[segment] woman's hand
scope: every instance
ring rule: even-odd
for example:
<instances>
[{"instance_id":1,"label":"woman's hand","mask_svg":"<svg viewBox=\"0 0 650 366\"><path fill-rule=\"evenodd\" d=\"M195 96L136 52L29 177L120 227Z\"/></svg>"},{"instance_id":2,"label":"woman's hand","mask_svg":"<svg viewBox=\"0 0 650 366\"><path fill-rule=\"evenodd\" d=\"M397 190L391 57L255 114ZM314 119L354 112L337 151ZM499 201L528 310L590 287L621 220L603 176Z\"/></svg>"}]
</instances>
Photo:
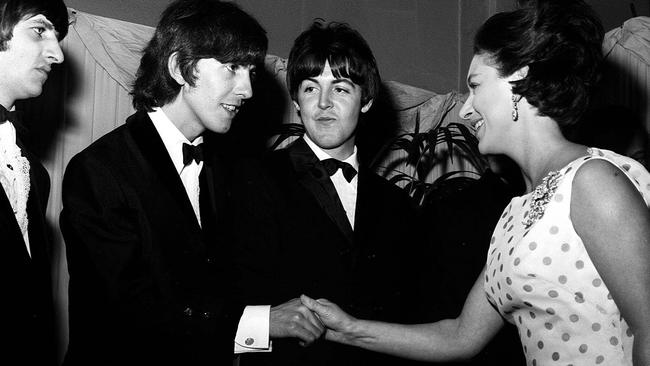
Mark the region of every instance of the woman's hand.
<instances>
[{"instance_id":1,"label":"woman's hand","mask_svg":"<svg viewBox=\"0 0 650 366\"><path fill-rule=\"evenodd\" d=\"M322 323L328 328L325 334L326 340L342 343L346 343L345 335L349 332L355 323L356 319L346 313L336 304L326 299L321 299L315 300L305 295L301 295L300 299L303 305L316 314Z\"/></svg>"}]
</instances>

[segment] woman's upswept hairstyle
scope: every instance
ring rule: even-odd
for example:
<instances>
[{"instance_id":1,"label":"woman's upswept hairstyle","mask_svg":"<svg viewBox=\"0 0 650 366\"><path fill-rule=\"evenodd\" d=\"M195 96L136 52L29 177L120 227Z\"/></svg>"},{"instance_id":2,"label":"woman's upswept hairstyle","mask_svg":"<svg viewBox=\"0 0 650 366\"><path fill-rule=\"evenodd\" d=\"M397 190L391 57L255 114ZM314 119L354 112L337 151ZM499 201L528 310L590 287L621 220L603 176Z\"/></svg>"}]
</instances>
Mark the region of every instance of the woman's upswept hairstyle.
<instances>
[{"instance_id":1,"label":"woman's upswept hairstyle","mask_svg":"<svg viewBox=\"0 0 650 366\"><path fill-rule=\"evenodd\" d=\"M520 8L515 11L495 14L482 25L475 36L474 47L474 54L487 55L502 77L511 75L522 67L528 66L528 73L523 79L513 82L513 93L525 97L529 103L538 109L540 115L547 116L555 120L563 131L578 121L589 105L591 91L598 80L603 57L602 46L604 31L599 19L593 10L582 0L534 0L520 2Z\"/></svg>"},{"instance_id":2,"label":"woman's upswept hairstyle","mask_svg":"<svg viewBox=\"0 0 650 366\"><path fill-rule=\"evenodd\" d=\"M288 88L292 99L297 100L298 87L303 80L320 75L324 69L326 61L328 61L333 75L337 78L348 78L361 87L362 91L361 101L363 105L376 98L379 90L381 81L376 61L369 46L361 34L344 23L332 22L323 25L323 19L317 19L309 28L298 36L290 52L286 74Z\"/></svg>"},{"instance_id":3,"label":"woman's upswept hairstyle","mask_svg":"<svg viewBox=\"0 0 650 366\"><path fill-rule=\"evenodd\" d=\"M67 34L68 30L68 16L67 9L62 0L0 0L0 51L7 51L7 42L12 39L14 27L19 22L40 14L44 15L54 26L59 41L63 39Z\"/></svg>"},{"instance_id":4,"label":"woman's upswept hairstyle","mask_svg":"<svg viewBox=\"0 0 650 366\"><path fill-rule=\"evenodd\" d=\"M233 3L214 0L176 0L165 9L153 36L144 50L131 94L133 98L133 105L136 110L150 111L155 107L163 106L176 98L181 87L172 77L168 71L168 60L172 54L177 53L177 59L182 76L192 87L196 81L196 65L200 59L215 59L222 63L233 63L239 65L263 65L268 43L265 31L256 20Z\"/></svg>"}]
</instances>

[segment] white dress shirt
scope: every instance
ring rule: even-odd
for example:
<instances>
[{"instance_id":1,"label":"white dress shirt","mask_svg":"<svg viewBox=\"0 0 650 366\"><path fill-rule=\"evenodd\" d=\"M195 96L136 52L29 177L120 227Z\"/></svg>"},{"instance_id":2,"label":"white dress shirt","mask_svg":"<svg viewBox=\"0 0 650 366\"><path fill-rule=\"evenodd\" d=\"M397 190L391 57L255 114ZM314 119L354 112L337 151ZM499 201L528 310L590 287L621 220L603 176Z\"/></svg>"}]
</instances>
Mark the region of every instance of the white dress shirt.
<instances>
[{"instance_id":1,"label":"white dress shirt","mask_svg":"<svg viewBox=\"0 0 650 366\"><path fill-rule=\"evenodd\" d=\"M31 258L31 254L28 231L28 224L27 203L30 191L30 167L29 162L26 157L22 156L21 150L16 144L16 132L15 128L11 122L6 121L0 125L0 182L5 192L13 210L16 220L19 225L26 247L28 253Z\"/></svg>"},{"instance_id":2,"label":"white dress shirt","mask_svg":"<svg viewBox=\"0 0 650 366\"><path fill-rule=\"evenodd\" d=\"M348 219L353 229L354 227L357 195L358 179L358 174L354 176L350 183L346 180L341 169L338 169L330 178L335 187L338 195L345 210ZM303 137L307 144L318 158L321 161L332 157L325 152L319 147L305 134ZM353 153L343 161L349 164L358 172L359 168L359 165L357 157L357 148L355 145L354 148Z\"/></svg>"},{"instance_id":3,"label":"white dress shirt","mask_svg":"<svg viewBox=\"0 0 650 366\"><path fill-rule=\"evenodd\" d=\"M183 142L197 146L203 142L203 136L197 137L194 141L190 142L172 122L160 108L154 108L154 111L148 114L163 142L184 186L199 224L201 223L199 200L200 191L199 176L203 166L203 162L198 163L194 160L184 167L182 150ZM256 352L270 350L269 333L269 322L270 306L247 306L242 314L235 338L235 353Z\"/></svg>"},{"instance_id":4,"label":"white dress shirt","mask_svg":"<svg viewBox=\"0 0 650 366\"><path fill-rule=\"evenodd\" d=\"M186 167L183 163L182 145L185 143L197 146L203 142L203 136L197 137L194 141L190 142L170 120L160 108L154 108L154 112L149 112L148 114L161 138L176 169L181 179L199 224L201 223L199 204L200 185L199 184L199 176L203 166L203 162L198 163L193 160Z\"/></svg>"}]
</instances>

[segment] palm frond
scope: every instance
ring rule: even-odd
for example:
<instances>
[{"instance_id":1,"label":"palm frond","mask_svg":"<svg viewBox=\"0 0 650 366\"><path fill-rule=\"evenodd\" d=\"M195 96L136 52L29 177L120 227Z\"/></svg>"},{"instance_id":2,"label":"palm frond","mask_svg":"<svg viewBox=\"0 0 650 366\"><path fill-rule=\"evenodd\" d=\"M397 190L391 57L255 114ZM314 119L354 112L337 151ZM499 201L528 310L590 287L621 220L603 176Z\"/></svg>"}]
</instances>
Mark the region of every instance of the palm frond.
<instances>
[{"instance_id":1,"label":"palm frond","mask_svg":"<svg viewBox=\"0 0 650 366\"><path fill-rule=\"evenodd\" d=\"M302 136L306 130L302 124L294 123L285 123L287 124L282 124L276 127L271 135L278 135L273 144L269 148L270 150L274 150L283 142L290 137L297 136Z\"/></svg>"},{"instance_id":2,"label":"palm frond","mask_svg":"<svg viewBox=\"0 0 650 366\"><path fill-rule=\"evenodd\" d=\"M434 113L432 127L425 131L421 131L420 110L416 111L413 132L402 133L384 144L373 161L373 168L390 151L404 151L405 157L394 166L404 166L413 168L413 175L398 171L389 178L389 182L402 184L404 189L418 206L424 204L430 195L442 190L449 185L458 184L463 185L478 178L487 166L486 160L478 150L478 141L470 129L462 123L452 122L444 125L443 120L454 107L458 101L454 94L444 100L443 105ZM463 170L455 170L444 173L431 181L430 174L438 164L449 161L452 165L457 158L466 159L479 173ZM471 177L476 174L477 178Z\"/></svg>"}]
</instances>

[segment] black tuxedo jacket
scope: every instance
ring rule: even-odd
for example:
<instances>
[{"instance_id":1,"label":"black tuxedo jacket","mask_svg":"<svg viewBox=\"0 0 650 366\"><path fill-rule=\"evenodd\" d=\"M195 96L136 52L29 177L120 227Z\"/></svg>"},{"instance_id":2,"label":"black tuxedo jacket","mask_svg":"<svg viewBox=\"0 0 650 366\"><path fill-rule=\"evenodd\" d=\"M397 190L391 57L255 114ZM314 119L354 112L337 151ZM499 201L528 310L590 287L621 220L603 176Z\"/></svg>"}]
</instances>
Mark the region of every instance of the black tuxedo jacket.
<instances>
[{"instance_id":1,"label":"black tuxedo jacket","mask_svg":"<svg viewBox=\"0 0 650 366\"><path fill-rule=\"evenodd\" d=\"M235 259L238 263L240 290L248 304L265 304L278 305L304 293L315 298L328 298L356 317L407 323L414 315L412 308L413 271L415 264L412 259L419 254L411 248L416 244L411 235L414 230L413 210L405 193L397 187L366 169L361 168L358 177L358 190L354 230L350 225L332 182L315 155L303 139L299 139L286 149L272 152L259 168L249 163L240 165L246 170L240 180L244 183L237 187L243 191L233 195L237 200L234 224L239 226ZM272 353L243 354L240 365L318 365L401 364L402 360L320 340L306 349L298 346L296 340L274 340Z\"/></svg>"},{"instance_id":2,"label":"black tuxedo jacket","mask_svg":"<svg viewBox=\"0 0 650 366\"><path fill-rule=\"evenodd\" d=\"M0 237L2 255L0 255L0 285L3 293L1 323L0 328L5 336L0 347L2 359L28 365L56 365L56 358L51 271L51 250L45 218L45 214L50 185L47 171L18 141L18 145L30 164L30 189L27 207L29 224L28 228L31 256L28 252L20 229L5 191L0 185Z\"/></svg>"},{"instance_id":3,"label":"black tuxedo jacket","mask_svg":"<svg viewBox=\"0 0 650 366\"><path fill-rule=\"evenodd\" d=\"M226 209L226 167L217 148L216 135L204 134L205 157L202 174L209 184L201 186L202 229L198 223L180 178L157 131L146 113L138 112L127 119L126 124L109 133L75 156L68 164L63 183L63 209L60 222L66 244L70 278L69 296L70 328L70 342L65 365L224 365L232 363L234 333L243 308L230 300L227 237L217 232L224 224Z\"/></svg>"}]
</instances>

